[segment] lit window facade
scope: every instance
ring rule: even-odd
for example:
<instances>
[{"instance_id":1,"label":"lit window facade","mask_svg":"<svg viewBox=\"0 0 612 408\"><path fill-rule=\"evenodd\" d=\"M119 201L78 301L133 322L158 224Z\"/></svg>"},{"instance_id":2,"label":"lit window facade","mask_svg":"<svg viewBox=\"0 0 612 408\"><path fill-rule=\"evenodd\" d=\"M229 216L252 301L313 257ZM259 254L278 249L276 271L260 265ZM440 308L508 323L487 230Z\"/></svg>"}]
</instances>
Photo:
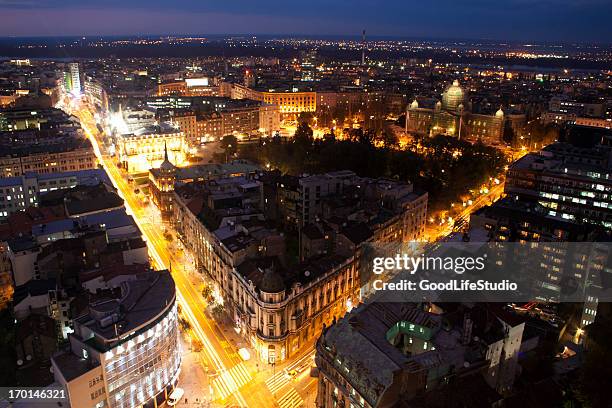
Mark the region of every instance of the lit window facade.
<instances>
[{"instance_id":1,"label":"lit window facade","mask_svg":"<svg viewBox=\"0 0 612 408\"><path fill-rule=\"evenodd\" d=\"M177 308L175 304L164 317L160 317L157 321L133 334L129 339L103 354L102 364L105 378L108 385L108 401L110 407L123 408L138 406L152 399L176 382L181 362L180 349L178 341Z\"/></svg>"},{"instance_id":2,"label":"lit window facade","mask_svg":"<svg viewBox=\"0 0 612 408\"><path fill-rule=\"evenodd\" d=\"M174 282L168 271L153 271L139 275L137 279L124 282L121 288L121 297L101 300L89 305L89 313L74 320L74 333L68 336L72 351L55 355L52 359L56 381L66 389L72 406L85 406L82 401L91 399L91 406L117 408L140 407L155 408L163 405L177 383L181 364L181 350L178 338L178 314Z\"/></svg>"}]
</instances>

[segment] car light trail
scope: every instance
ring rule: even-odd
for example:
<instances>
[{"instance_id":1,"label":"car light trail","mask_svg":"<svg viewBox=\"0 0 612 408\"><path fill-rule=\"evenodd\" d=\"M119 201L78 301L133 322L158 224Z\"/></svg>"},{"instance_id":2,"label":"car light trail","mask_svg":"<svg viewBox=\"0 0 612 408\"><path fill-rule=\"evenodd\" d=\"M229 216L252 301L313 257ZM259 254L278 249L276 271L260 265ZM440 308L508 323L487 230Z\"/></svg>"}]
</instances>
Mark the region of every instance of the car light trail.
<instances>
[{"instance_id":1,"label":"car light trail","mask_svg":"<svg viewBox=\"0 0 612 408\"><path fill-rule=\"evenodd\" d=\"M210 341L200 326L199 322L182 292L178 284L176 285L177 297L186 315L199 339L205 347L208 355L219 373L222 373L216 382L222 392L220 396L223 400L232 394L241 406L248 406L244 398L238 389L246 383L243 376L236 376L236 372L228 371L226 367ZM121 193L127 211L133 215L133 218L146 239L150 254L157 266L169 270L169 266L161 257L154 243L159 242L159 238L153 236L153 232L139 219L138 212L133 209L128 199L129 191L124 191L121 187L119 182L121 175L117 176L118 170L112 167L113 163L109 163L100 150L97 139L89 128L85 120L79 115L85 132L92 144L94 152L100 163L108 175L115 188ZM201 314L202 312L196 309Z\"/></svg>"}]
</instances>

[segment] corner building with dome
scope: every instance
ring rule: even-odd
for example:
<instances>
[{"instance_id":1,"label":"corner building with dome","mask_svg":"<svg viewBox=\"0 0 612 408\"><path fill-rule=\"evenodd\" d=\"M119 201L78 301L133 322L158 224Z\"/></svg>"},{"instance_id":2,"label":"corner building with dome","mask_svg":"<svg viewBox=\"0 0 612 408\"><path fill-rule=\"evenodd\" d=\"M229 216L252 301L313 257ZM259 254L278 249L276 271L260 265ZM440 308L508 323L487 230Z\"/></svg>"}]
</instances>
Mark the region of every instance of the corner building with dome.
<instances>
[{"instance_id":1,"label":"corner building with dome","mask_svg":"<svg viewBox=\"0 0 612 408\"><path fill-rule=\"evenodd\" d=\"M494 144L502 142L505 120L505 115L501 108L493 115L478 114L472 113L470 103L466 93L456 79L443 93L441 100L435 101L434 106L422 106L423 102L419 103L416 98L407 108L407 127L408 132L432 136L438 134L453 136L466 140L475 141L479 140L487 144Z\"/></svg>"}]
</instances>

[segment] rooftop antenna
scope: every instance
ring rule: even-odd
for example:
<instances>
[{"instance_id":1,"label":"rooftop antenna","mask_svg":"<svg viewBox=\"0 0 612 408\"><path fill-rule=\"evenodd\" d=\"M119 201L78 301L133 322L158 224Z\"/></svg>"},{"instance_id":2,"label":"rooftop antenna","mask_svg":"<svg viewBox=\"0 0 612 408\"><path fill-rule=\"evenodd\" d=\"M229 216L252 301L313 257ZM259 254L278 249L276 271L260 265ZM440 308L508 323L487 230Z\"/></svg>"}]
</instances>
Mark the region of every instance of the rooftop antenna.
<instances>
[{"instance_id":1,"label":"rooftop antenna","mask_svg":"<svg viewBox=\"0 0 612 408\"><path fill-rule=\"evenodd\" d=\"M366 31L365 28L362 32L362 59L361 64L364 65L365 65L365 57L366 39Z\"/></svg>"}]
</instances>

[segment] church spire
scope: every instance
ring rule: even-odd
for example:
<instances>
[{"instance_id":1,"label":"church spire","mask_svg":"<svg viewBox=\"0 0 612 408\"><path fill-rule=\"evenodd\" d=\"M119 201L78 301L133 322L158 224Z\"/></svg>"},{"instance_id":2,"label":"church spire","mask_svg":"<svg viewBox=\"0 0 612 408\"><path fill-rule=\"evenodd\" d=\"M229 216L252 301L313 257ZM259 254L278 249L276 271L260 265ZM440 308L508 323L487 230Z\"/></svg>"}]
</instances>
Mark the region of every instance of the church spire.
<instances>
[{"instance_id":1,"label":"church spire","mask_svg":"<svg viewBox=\"0 0 612 408\"><path fill-rule=\"evenodd\" d=\"M173 170L175 169L174 165L170 162L168 155L167 143L165 140L164 145L164 161L160 164L160 169L165 170Z\"/></svg>"}]
</instances>

